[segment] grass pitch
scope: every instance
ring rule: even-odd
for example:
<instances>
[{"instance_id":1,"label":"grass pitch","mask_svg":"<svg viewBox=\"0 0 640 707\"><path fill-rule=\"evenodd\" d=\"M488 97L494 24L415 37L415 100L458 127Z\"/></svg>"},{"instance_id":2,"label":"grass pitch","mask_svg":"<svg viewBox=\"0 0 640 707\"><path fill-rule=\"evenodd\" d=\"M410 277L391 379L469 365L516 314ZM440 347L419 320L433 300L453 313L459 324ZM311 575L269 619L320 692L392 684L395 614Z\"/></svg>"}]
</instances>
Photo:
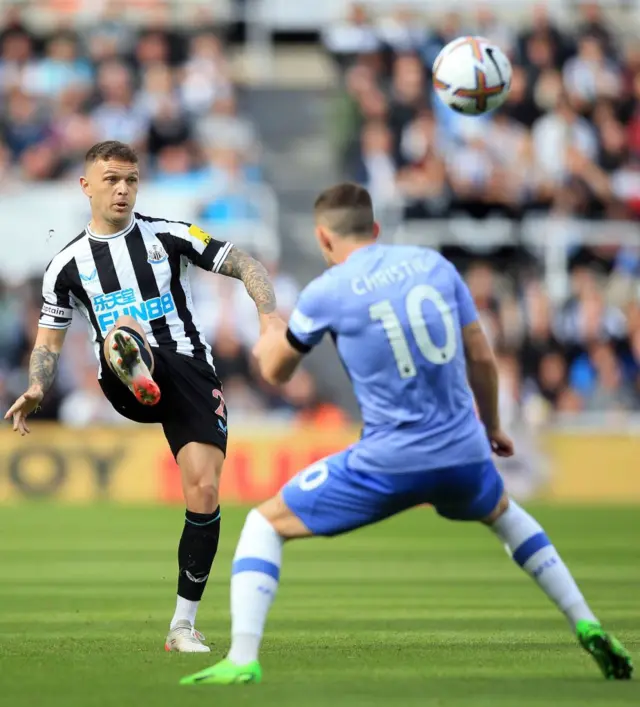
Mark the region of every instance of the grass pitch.
<instances>
[{"instance_id":1,"label":"grass pitch","mask_svg":"<svg viewBox=\"0 0 640 707\"><path fill-rule=\"evenodd\" d=\"M0 509L0 703L12 707L97 707L223 705L366 707L395 705L499 707L609 707L640 704L640 676L628 683L606 683L551 604L508 558L494 537L484 528L441 521L430 509L419 509L343 538L300 542L286 547L280 592L270 617L263 655L265 681L261 686L215 687L180 687L177 679L222 657L228 645L228 582L231 557L246 512L223 508L223 540L197 623L212 645L211 657L165 654L162 646L175 601L176 547L182 523L181 509L112 507L72 508L35 504ZM632 652L640 669L640 509L532 508L569 565L597 614Z\"/></svg>"}]
</instances>

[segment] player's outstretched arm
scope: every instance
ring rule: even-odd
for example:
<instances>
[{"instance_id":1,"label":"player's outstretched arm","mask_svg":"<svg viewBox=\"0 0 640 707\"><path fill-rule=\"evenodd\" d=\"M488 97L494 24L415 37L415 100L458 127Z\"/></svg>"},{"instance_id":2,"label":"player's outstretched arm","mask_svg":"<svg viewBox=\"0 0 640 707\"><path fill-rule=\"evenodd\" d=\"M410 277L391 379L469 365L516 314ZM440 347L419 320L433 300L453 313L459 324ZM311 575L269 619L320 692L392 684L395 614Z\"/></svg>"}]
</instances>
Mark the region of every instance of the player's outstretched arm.
<instances>
[{"instance_id":1,"label":"player's outstretched arm","mask_svg":"<svg viewBox=\"0 0 640 707\"><path fill-rule=\"evenodd\" d=\"M67 329L52 329L39 327L33 351L30 358L29 377L29 389L19 397L5 415L5 419L13 419L13 429L23 436L30 432L26 422L27 416L37 409L43 398L54 382L58 367L59 359Z\"/></svg>"},{"instance_id":2,"label":"player's outstretched arm","mask_svg":"<svg viewBox=\"0 0 640 707\"><path fill-rule=\"evenodd\" d=\"M276 310L277 306L275 292L265 267L257 260L237 247L233 246L219 270L221 274L241 280L244 284L248 294L256 304L262 330L274 319L279 319Z\"/></svg>"}]
</instances>

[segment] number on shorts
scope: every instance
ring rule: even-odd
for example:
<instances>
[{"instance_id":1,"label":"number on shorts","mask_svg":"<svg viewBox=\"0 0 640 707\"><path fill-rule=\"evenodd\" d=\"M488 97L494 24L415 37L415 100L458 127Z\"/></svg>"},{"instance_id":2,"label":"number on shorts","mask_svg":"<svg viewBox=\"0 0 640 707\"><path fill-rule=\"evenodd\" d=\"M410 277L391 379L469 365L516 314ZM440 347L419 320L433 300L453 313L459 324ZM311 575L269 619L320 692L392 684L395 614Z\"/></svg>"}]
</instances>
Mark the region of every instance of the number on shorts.
<instances>
[{"instance_id":1,"label":"number on shorts","mask_svg":"<svg viewBox=\"0 0 640 707\"><path fill-rule=\"evenodd\" d=\"M217 410L216 408L215 414L221 418L226 421L226 405L223 396L222 392L218 389L214 389L212 392L213 398L219 400L219 404Z\"/></svg>"},{"instance_id":2,"label":"number on shorts","mask_svg":"<svg viewBox=\"0 0 640 707\"><path fill-rule=\"evenodd\" d=\"M440 293L430 285L417 285L410 290L405 301L406 312L411 329L417 345L425 359L431 363L438 365L446 364L454 358L457 346L455 323L450 308ZM400 377L404 379L416 377L417 369L405 333L389 299L371 305L369 309L371 320L381 321L393 352ZM444 346L440 347L435 345L428 331L422 311L422 306L425 300L432 302L441 316L445 329L446 337Z\"/></svg>"},{"instance_id":3,"label":"number on shorts","mask_svg":"<svg viewBox=\"0 0 640 707\"><path fill-rule=\"evenodd\" d=\"M323 484L329 476L329 470L327 464L324 462L318 462L300 473L298 481L299 488L303 491L311 491Z\"/></svg>"}]
</instances>

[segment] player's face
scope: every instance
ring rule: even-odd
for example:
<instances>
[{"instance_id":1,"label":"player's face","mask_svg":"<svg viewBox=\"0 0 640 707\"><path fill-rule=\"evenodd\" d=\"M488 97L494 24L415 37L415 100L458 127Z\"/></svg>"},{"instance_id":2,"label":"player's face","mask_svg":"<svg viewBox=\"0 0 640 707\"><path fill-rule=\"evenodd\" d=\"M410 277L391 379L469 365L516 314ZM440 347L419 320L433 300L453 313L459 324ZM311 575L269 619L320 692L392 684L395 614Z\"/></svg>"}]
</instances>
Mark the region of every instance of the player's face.
<instances>
[{"instance_id":1,"label":"player's face","mask_svg":"<svg viewBox=\"0 0 640 707\"><path fill-rule=\"evenodd\" d=\"M81 184L84 192L90 199L93 217L112 225L125 227L130 221L137 197L139 182L139 170L137 165L117 160L98 161L88 166L86 176L81 179Z\"/></svg>"}]
</instances>

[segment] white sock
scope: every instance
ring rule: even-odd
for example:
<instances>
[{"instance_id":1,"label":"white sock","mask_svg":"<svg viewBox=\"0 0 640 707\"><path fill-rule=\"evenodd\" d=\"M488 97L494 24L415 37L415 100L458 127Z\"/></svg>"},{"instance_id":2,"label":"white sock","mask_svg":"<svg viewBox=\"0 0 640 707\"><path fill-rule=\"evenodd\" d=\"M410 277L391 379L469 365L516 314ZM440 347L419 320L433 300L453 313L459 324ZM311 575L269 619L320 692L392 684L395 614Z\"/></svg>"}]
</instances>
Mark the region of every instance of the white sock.
<instances>
[{"instance_id":1,"label":"white sock","mask_svg":"<svg viewBox=\"0 0 640 707\"><path fill-rule=\"evenodd\" d=\"M238 543L232 566L231 591L232 641L228 659L241 666L257 659L268 611L277 592L284 540L258 511L254 509L248 515Z\"/></svg>"},{"instance_id":2,"label":"white sock","mask_svg":"<svg viewBox=\"0 0 640 707\"><path fill-rule=\"evenodd\" d=\"M178 595L177 600L175 613L170 624L170 629L173 629L179 621L189 621L192 627L195 623L196 616L200 602L201 601L190 601Z\"/></svg>"},{"instance_id":3,"label":"white sock","mask_svg":"<svg viewBox=\"0 0 640 707\"><path fill-rule=\"evenodd\" d=\"M574 629L577 622L581 620L598 621L590 609L568 569L538 522L516 503L511 500L507 511L490 527L506 546L507 550L514 560L518 564L533 578L544 592L558 607L563 612Z\"/></svg>"}]
</instances>

